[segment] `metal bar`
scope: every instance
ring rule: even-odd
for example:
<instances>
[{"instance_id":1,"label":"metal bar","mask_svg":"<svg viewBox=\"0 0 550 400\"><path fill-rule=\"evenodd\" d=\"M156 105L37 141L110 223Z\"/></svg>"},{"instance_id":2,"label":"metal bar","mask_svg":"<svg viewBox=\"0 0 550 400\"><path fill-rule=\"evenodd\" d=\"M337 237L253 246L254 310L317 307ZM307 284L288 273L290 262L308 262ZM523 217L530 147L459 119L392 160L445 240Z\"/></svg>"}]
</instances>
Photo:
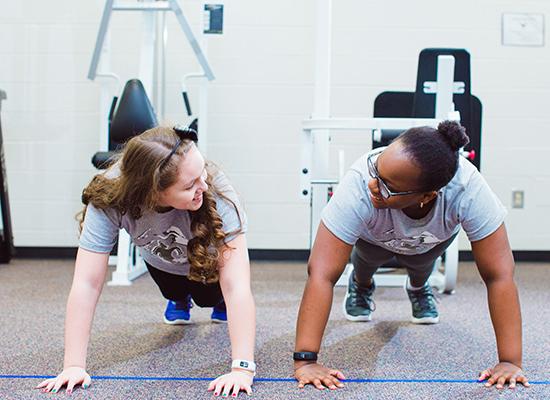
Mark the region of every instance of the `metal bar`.
<instances>
[{"instance_id":1,"label":"metal bar","mask_svg":"<svg viewBox=\"0 0 550 400\"><path fill-rule=\"evenodd\" d=\"M138 2L121 2L114 5L112 9L116 11L170 11L171 7L168 1L157 1L152 3Z\"/></svg>"},{"instance_id":2,"label":"metal bar","mask_svg":"<svg viewBox=\"0 0 550 400\"><path fill-rule=\"evenodd\" d=\"M191 46L208 80L211 81L215 79L213 72L198 43L180 7L176 0L169 0L171 7L174 12L179 23Z\"/></svg>"},{"instance_id":3,"label":"metal bar","mask_svg":"<svg viewBox=\"0 0 550 400\"><path fill-rule=\"evenodd\" d=\"M114 0L107 0L105 6L102 17L101 21L91 62L88 74L88 79L93 80L95 79L98 65L105 38L109 23L113 5Z\"/></svg>"},{"instance_id":4,"label":"metal bar","mask_svg":"<svg viewBox=\"0 0 550 400\"><path fill-rule=\"evenodd\" d=\"M442 119L415 118L411 119L407 118L316 118L307 119L302 122L302 129L308 131L329 129L330 130L361 130L384 129L408 129L412 127L425 126L436 126Z\"/></svg>"},{"instance_id":5,"label":"metal bar","mask_svg":"<svg viewBox=\"0 0 550 400\"><path fill-rule=\"evenodd\" d=\"M435 111L435 117L441 119L447 119L450 112L454 111L453 96L454 72L455 60L453 56L443 55L438 56L437 73L437 88Z\"/></svg>"}]
</instances>

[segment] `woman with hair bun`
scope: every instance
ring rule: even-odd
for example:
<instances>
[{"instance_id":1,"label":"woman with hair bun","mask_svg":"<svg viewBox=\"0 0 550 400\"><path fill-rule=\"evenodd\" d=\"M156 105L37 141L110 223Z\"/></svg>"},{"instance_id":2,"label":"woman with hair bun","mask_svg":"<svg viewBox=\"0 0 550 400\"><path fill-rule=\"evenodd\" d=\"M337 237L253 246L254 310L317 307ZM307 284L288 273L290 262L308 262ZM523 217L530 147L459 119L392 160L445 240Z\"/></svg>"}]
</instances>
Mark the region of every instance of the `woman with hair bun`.
<instances>
[{"instance_id":1,"label":"woman with hair bun","mask_svg":"<svg viewBox=\"0 0 550 400\"><path fill-rule=\"evenodd\" d=\"M65 326L65 354L63 371L56 377L45 380L36 387L55 394L64 384L69 394L77 384L87 388L92 380L86 370L86 356L94 312L105 280L109 254L116 242L119 229L126 229L140 252L153 279L168 302L164 315L164 322L170 324L189 324L192 302L201 307L213 307L211 317L214 322L228 322L233 362L228 368L229 372L211 382L208 389L218 396L237 396L241 390L250 394L254 375L255 307L250 288L250 269L245 235L247 224L237 196L224 174L204 159L195 144L197 133L190 129L155 127L130 140L108 170L95 176L83 192L82 199L85 206L81 215L81 232L72 287L68 299Z\"/></svg>"},{"instance_id":2,"label":"woman with hair bun","mask_svg":"<svg viewBox=\"0 0 550 400\"><path fill-rule=\"evenodd\" d=\"M298 317L295 351L295 376L301 387L309 383L320 389L342 387L343 374L337 370L327 368L315 362L332 303L333 287L343 271L350 257L354 268L343 304L344 314L349 321L370 321L375 308L373 297L375 290L374 274L378 268L394 258L407 269L406 291L412 306L412 322L418 324L434 324L440 321L433 293L428 281L436 260L451 243L462 227L470 240L473 254L481 276L487 286L489 308L497 341L499 364L480 373L479 380L488 380L486 385L501 388L508 382L511 389L519 382L527 387L528 383L522 371L522 332L519 299L513 276L514 262L504 223L506 210L476 168L458 153L469 141L464 129L458 122L444 121L437 128L421 127L408 129L387 147L375 149L363 156L352 165L324 210L308 263L308 277Z\"/></svg>"}]
</instances>

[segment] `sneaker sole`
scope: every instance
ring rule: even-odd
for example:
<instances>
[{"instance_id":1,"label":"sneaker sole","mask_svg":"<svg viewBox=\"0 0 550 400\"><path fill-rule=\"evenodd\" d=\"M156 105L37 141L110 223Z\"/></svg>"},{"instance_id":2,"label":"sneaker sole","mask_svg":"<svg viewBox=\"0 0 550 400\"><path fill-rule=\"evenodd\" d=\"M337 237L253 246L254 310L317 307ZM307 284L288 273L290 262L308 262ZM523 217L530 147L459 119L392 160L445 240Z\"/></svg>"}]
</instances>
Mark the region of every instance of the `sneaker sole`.
<instances>
[{"instance_id":1,"label":"sneaker sole","mask_svg":"<svg viewBox=\"0 0 550 400\"><path fill-rule=\"evenodd\" d=\"M165 324L172 325L187 325L193 323L189 320L179 319L173 320L169 320L164 317L163 319Z\"/></svg>"},{"instance_id":2,"label":"sneaker sole","mask_svg":"<svg viewBox=\"0 0 550 400\"><path fill-rule=\"evenodd\" d=\"M227 320L223 320L219 319L211 318L211 320L213 323L222 324L227 324Z\"/></svg>"},{"instance_id":3,"label":"sneaker sole","mask_svg":"<svg viewBox=\"0 0 550 400\"><path fill-rule=\"evenodd\" d=\"M429 317L419 318L411 317L411 319L412 323L419 324L437 324L439 321L439 317Z\"/></svg>"},{"instance_id":4,"label":"sneaker sole","mask_svg":"<svg viewBox=\"0 0 550 400\"><path fill-rule=\"evenodd\" d=\"M346 301L348 297L347 293L342 304L343 312L346 319L353 322L366 322L371 321L372 317L372 315L364 316L353 316L347 313L346 306Z\"/></svg>"}]
</instances>

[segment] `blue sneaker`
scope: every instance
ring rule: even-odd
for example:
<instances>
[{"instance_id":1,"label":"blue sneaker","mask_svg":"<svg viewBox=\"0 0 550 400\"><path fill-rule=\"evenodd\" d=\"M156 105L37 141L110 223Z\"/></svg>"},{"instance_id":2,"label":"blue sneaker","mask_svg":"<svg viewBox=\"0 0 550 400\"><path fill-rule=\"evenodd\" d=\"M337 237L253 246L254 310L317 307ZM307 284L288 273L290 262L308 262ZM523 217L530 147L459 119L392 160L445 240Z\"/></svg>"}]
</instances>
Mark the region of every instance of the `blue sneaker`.
<instances>
[{"instance_id":1,"label":"blue sneaker","mask_svg":"<svg viewBox=\"0 0 550 400\"><path fill-rule=\"evenodd\" d=\"M192 306L191 297L189 294L185 301L173 301L169 300L167 304L166 309L164 313L164 322L167 324L174 325L187 324L191 323L190 318L190 310Z\"/></svg>"},{"instance_id":2,"label":"blue sneaker","mask_svg":"<svg viewBox=\"0 0 550 400\"><path fill-rule=\"evenodd\" d=\"M211 318L212 322L219 323L226 323L227 321L227 315L226 306L224 300L222 300L222 301L215 306L214 306L211 314Z\"/></svg>"}]
</instances>

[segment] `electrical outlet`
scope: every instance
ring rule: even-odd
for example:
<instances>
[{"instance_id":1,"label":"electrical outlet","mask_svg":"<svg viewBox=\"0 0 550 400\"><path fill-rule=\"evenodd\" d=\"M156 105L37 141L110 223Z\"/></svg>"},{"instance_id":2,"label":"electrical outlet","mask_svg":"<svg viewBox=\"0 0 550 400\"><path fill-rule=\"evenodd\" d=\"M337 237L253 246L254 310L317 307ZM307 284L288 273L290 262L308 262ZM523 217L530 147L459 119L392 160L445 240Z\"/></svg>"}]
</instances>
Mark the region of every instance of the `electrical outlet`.
<instances>
[{"instance_id":1,"label":"electrical outlet","mask_svg":"<svg viewBox=\"0 0 550 400\"><path fill-rule=\"evenodd\" d=\"M512 193L512 208L520 209L524 208L524 191L522 190L514 190Z\"/></svg>"}]
</instances>

